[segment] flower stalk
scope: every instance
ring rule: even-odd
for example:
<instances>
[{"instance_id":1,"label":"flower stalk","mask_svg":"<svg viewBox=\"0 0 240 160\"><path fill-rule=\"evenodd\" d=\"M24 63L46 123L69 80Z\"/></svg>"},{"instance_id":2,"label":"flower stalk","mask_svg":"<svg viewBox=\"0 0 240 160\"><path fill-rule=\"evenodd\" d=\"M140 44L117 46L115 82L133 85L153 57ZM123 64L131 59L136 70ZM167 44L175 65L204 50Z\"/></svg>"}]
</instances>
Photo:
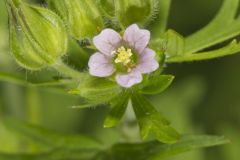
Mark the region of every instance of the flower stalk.
<instances>
[{"instance_id":1,"label":"flower stalk","mask_svg":"<svg viewBox=\"0 0 240 160\"><path fill-rule=\"evenodd\" d=\"M67 76L77 80L80 80L82 77L83 79L84 73L82 73L70 67L60 60L58 61L53 65L52 66L53 68L61 74L65 76Z\"/></svg>"}]
</instances>

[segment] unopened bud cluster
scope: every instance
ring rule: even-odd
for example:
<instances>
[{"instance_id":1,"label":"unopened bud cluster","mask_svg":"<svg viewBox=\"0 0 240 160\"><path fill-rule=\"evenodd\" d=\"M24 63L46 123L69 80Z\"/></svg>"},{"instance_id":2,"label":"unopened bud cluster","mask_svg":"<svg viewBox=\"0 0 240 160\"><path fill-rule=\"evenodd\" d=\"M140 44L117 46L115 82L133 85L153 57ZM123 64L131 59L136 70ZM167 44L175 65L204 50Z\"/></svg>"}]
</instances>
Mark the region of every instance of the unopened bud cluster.
<instances>
[{"instance_id":1,"label":"unopened bud cluster","mask_svg":"<svg viewBox=\"0 0 240 160\"><path fill-rule=\"evenodd\" d=\"M47 66L53 64L62 56L66 53L67 47L67 33L63 23L59 17L53 12L47 9L30 5L23 2L19 0L6 0L9 15L10 31L10 35L11 51L17 62L23 67L32 70L37 70Z\"/></svg>"},{"instance_id":2,"label":"unopened bud cluster","mask_svg":"<svg viewBox=\"0 0 240 160\"><path fill-rule=\"evenodd\" d=\"M106 16L107 14L115 20L119 26L116 28L125 28L132 23L143 24L151 17L156 0L114 0L116 1L107 0L47 0L49 9L28 4L23 0L5 0L7 5L9 16L11 50L12 54L18 63L23 67L32 70L37 70L55 64L67 51L68 37L69 35L80 42L85 42L86 38L89 45L94 36L98 35L108 24L111 21L106 21Z\"/></svg>"}]
</instances>

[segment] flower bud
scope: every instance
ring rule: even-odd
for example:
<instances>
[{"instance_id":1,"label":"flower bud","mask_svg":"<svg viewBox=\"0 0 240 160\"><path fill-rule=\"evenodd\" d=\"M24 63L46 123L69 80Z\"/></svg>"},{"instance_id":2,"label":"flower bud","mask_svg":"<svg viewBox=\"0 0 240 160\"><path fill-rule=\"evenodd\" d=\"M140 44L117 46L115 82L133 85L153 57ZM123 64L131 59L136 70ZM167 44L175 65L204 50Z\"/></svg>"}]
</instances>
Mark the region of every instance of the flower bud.
<instances>
[{"instance_id":1,"label":"flower bud","mask_svg":"<svg viewBox=\"0 0 240 160\"><path fill-rule=\"evenodd\" d=\"M48 5L49 3L50 8L54 9L64 20L67 25L70 32L72 36L76 39L81 40L85 38L91 38L103 28L103 21L97 6L95 0L48 0Z\"/></svg>"},{"instance_id":2,"label":"flower bud","mask_svg":"<svg viewBox=\"0 0 240 160\"><path fill-rule=\"evenodd\" d=\"M113 17L115 16L115 10L114 1L110 0L97 0L98 4L98 6L100 9L104 14L104 16L108 16Z\"/></svg>"},{"instance_id":3,"label":"flower bud","mask_svg":"<svg viewBox=\"0 0 240 160\"><path fill-rule=\"evenodd\" d=\"M145 23L154 16L155 8L154 10L156 3L154 0L116 0L115 3L116 11L116 15L121 24L126 27L127 26L134 23L143 24Z\"/></svg>"},{"instance_id":4,"label":"flower bud","mask_svg":"<svg viewBox=\"0 0 240 160\"><path fill-rule=\"evenodd\" d=\"M42 68L46 66L54 64L58 59L66 53L67 47L67 35L66 30L62 21L56 14L51 11L44 8L37 7L21 2L21 0L6 0L9 15L10 31L10 37L11 51L17 62L23 67L32 70L37 70Z\"/></svg>"}]
</instances>

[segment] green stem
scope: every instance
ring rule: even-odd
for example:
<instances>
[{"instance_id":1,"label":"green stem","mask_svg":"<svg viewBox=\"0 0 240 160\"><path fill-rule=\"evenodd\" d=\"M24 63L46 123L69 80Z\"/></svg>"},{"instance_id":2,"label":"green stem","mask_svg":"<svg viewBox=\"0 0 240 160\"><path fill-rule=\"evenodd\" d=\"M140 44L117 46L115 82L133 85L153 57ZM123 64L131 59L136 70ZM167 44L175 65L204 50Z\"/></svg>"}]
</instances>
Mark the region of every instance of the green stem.
<instances>
[{"instance_id":1,"label":"green stem","mask_svg":"<svg viewBox=\"0 0 240 160\"><path fill-rule=\"evenodd\" d=\"M83 77L83 73L80 72L68 66L64 63L61 61L59 61L52 66L52 67L61 74L75 79L81 79Z\"/></svg>"},{"instance_id":2,"label":"green stem","mask_svg":"<svg viewBox=\"0 0 240 160\"><path fill-rule=\"evenodd\" d=\"M33 87L29 87L28 89L27 87L26 94L27 109L29 120L30 122L34 124L39 124L40 122L40 104L39 95L37 89Z\"/></svg>"}]
</instances>

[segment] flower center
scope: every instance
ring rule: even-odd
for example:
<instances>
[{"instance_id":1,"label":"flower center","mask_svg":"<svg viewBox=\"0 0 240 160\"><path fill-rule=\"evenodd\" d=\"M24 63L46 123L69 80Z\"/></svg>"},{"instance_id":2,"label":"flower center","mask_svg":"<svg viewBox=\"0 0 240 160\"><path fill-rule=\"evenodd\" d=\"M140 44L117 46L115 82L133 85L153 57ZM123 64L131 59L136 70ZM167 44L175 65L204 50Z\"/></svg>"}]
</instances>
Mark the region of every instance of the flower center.
<instances>
[{"instance_id":1,"label":"flower center","mask_svg":"<svg viewBox=\"0 0 240 160\"><path fill-rule=\"evenodd\" d=\"M115 65L118 69L119 70L125 72L125 71L129 72L131 71L134 66L135 68L136 58L136 54L134 54L130 48L126 48L123 46L122 46L116 50L112 52L112 55L114 55L114 61L112 61L116 64Z\"/></svg>"},{"instance_id":2,"label":"flower center","mask_svg":"<svg viewBox=\"0 0 240 160\"><path fill-rule=\"evenodd\" d=\"M124 63L122 64L127 65L130 61L131 63L131 58L133 54L131 50L132 49L125 49L125 47L121 46L123 47L118 48L117 51L114 51L113 54L116 54L116 57L114 61L116 63Z\"/></svg>"}]
</instances>

